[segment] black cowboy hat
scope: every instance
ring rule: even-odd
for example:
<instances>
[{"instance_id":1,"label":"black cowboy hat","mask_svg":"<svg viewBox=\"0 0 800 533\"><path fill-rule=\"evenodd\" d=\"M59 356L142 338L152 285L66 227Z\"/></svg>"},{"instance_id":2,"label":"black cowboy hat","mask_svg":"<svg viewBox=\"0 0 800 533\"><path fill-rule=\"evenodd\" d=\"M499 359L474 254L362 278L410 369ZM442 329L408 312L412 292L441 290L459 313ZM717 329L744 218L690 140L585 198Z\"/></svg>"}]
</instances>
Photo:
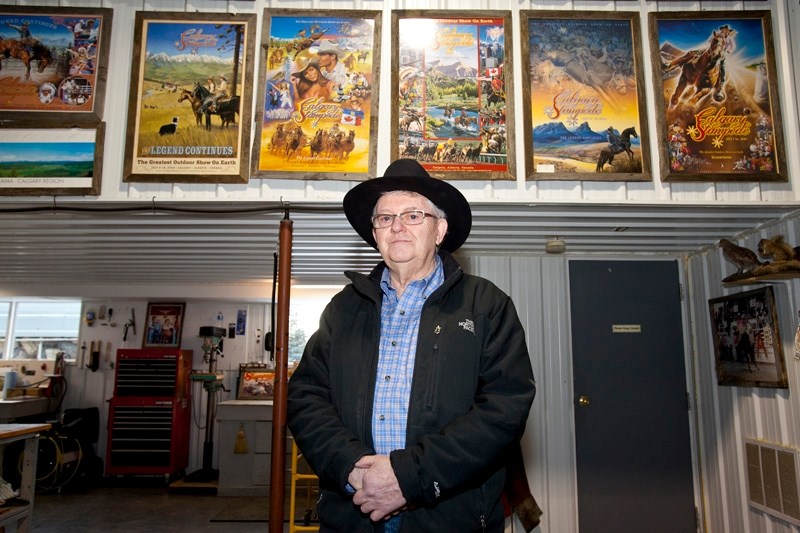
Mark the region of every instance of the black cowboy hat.
<instances>
[{"instance_id":1,"label":"black cowboy hat","mask_svg":"<svg viewBox=\"0 0 800 533\"><path fill-rule=\"evenodd\" d=\"M374 238L371 220L374 207L382 193L393 191L410 191L423 195L447 215L448 231L440 246L445 251L452 252L458 249L466 240L470 233L472 222L471 210L468 202L459 190L447 182L430 176L427 172L416 160L403 158L395 161L388 166L383 177L366 180L358 184L345 195L343 201L344 212L351 225L366 243L377 249L377 244Z\"/></svg>"}]
</instances>

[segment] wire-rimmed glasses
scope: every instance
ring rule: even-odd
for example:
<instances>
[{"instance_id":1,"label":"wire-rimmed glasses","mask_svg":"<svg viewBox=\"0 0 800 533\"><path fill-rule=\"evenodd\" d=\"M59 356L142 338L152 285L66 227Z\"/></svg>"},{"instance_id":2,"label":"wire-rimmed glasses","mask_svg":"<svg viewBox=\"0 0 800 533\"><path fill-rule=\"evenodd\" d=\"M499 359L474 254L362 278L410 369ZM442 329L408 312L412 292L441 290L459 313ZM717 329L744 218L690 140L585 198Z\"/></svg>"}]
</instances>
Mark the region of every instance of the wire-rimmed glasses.
<instances>
[{"instance_id":1,"label":"wire-rimmed glasses","mask_svg":"<svg viewBox=\"0 0 800 533\"><path fill-rule=\"evenodd\" d=\"M376 229L387 228L393 225L395 219L399 218L402 223L407 226L412 225L418 225L422 224L425 218L428 217L438 219L438 216L419 210L411 210L397 214L381 213L371 217L372 226Z\"/></svg>"}]
</instances>

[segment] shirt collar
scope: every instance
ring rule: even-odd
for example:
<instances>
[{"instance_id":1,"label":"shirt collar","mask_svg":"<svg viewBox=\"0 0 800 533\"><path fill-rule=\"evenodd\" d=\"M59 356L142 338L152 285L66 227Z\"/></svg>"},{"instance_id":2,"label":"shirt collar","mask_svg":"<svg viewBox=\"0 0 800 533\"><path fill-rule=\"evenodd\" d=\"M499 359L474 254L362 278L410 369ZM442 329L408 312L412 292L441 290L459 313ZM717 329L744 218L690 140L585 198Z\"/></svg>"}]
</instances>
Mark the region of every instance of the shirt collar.
<instances>
[{"instance_id":1,"label":"shirt collar","mask_svg":"<svg viewBox=\"0 0 800 533\"><path fill-rule=\"evenodd\" d=\"M422 284L421 293L426 298L438 288L444 281L443 264L441 259L437 253L435 256L435 266L426 277L412 282L412 285ZM380 284L382 292L387 296L395 293L395 289L391 285L390 270L387 266L382 272Z\"/></svg>"}]
</instances>

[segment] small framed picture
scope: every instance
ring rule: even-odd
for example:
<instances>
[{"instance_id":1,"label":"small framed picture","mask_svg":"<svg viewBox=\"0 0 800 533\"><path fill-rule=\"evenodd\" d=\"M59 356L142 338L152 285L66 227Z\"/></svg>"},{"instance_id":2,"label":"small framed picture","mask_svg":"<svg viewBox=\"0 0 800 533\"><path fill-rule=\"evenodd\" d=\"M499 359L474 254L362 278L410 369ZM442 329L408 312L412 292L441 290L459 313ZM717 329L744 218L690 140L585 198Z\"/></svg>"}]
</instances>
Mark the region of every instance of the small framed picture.
<instances>
[{"instance_id":1,"label":"small framed picture","mask_svg":"<svg viewBox=\"0 0 800 533\"><path fill-rule=\"evenodd\" d=\"M779 388L788 388L788 380L781 342L773 288L767 287L716 298L709 300L709 307L719 385Z\"/></svg>"},{"instance_id":2,"label":"small framed picture","mask_svg":"<svg viewBox=\"0 0 800 533\"><path fill-rule=\"evenodd\" d=\"M57 196L99 195L103 162L105 122L101 122L96 128L24 128L0 129L0 153L15 155L0 160L0 196L38 195Z\"/></svg>"},{"instance_id":3,"label":"small framed picture","mask_svg":"<svg viewBox=\"0 0 800 533\"><path fill-rule=\"evenodd\" d=\"M274 395L274 388L275 372L267 369L267 366L263 364L240 364L239 383L237 393L237 399L262 400L272 400Z\"/></svg>"},{"instance_id":4,"label":"small framed picture","mask_svg":"<svg viewBox=\"0 0 800 533\"><path fill-rule=\"evenodd\" d=\"M142 348L180 348L185 303L147 303L146 326L142 344Z\"/></svg>"}]
</instances>

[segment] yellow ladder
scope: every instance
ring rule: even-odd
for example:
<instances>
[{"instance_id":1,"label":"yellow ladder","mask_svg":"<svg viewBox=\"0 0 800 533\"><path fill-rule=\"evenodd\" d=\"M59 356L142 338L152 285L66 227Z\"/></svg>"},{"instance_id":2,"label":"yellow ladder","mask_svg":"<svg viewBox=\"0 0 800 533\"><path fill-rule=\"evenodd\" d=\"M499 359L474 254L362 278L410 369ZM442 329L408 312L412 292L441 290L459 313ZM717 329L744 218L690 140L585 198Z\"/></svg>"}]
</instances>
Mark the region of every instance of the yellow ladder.
<instances>
[{"instance_id":1,"label":"yellow ladder","mask_svg":"<svg viewBox=\"0 0 800 533\"><path fill-rule=\"evenodd\" d=\"M299 525L295 523L296 496L297 480L308 480L308 500L311 501L311 481L319 479L315 474L302 474L298 473L298 458L300 457L299 450L293 438L292 440L291 463L290 505L289 514L289 533L299 532L304 531L308 532L315 531L319 531L319 526L303 525Z\"/></svg>"}]
</instances>

